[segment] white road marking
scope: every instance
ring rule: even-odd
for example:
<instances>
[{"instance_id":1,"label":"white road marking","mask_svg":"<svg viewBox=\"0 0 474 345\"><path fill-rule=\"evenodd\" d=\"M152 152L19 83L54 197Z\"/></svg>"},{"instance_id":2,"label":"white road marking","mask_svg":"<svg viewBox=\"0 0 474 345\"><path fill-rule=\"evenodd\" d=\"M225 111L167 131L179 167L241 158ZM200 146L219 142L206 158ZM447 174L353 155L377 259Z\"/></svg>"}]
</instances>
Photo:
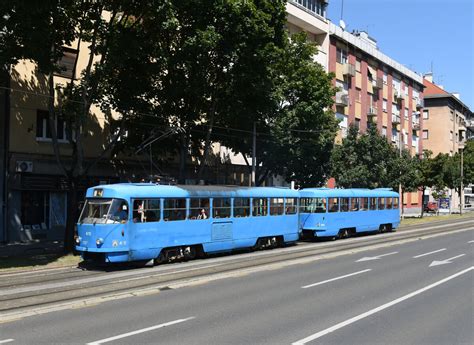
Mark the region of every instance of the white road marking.
<instances>
[{"instance_id":1,"label":"white road marking","mask_svg":"<svg viewBox=\"0 0 474 345\"><path fill-rule=\"evenodd\" d=\"M446 282L464 274L474 269L474 265L468 268L457 273L432 284L401 297L376 308L373 309L342 322L331 327L316 333L305 338L292 343L294 345L302 345L312 341L337 330L358 321L374 314L390 307L411 298Z\"/></svg>"},{"instance_id":2,"label":"white road marking","mask_svg":"<svg viewBox=\"0 0 474 345\"><path fill-rule=\"evenodd\" d=\"M377 260L383 257L396 254L399 252L392 252L390 253L389 253L372 257L364 257L356 261L357 262L369 261L373 260Z\"/></svg>"},{"instance_id":3,"label":"white road marking","mask_svg":"<svg viewBox=\"0 0 474 345\"><path fill-rule=\"evenodd\" d=\"M465 256L465 254L462 254L451 258L439 261L434 261L428 266L431 267L441 265L452 263L451 260L453 260L460 257Z\"/></svg>"},{"instance_id":4,"label":"white road marking","mask_svg":"<svg viewBox=\"0 0 474 345\"><path fill-rule=\"evenodd\" d=\"M196 318L194 317L190 317L185 319L181 319L165 323L142 329L127 333L126 333L112 337L100 340L89 343L86 345L98 345L112 341L120 339L134 335L150 331L165 327L176 324L184 322Z\"/></svg>"},{"instance_id":5,"label":"white road marking","mask_svg":"<svg viewBox=\"0 0 474 345\"><path fill-rule=\"evenodd\" d=\"M446 248L442 248L444 249L441 249L427 253L426 253L412 257L414 258L418 258L426 256L432 254L440 252L446 250Z\"/></svg>"},{"instance_id":6,"label":"white road marking","mask_svg":"<svg viewBox=\"0 0 474 345\"><path fill-rule=\"evenodd\" d=\"M474 243L474 240L472 240L467 243Z\"/></svg>"},{"instance_id":7,"label":"white road marking","mask_svg":"<svg viewBox=\"0 0 474 345\"><path fill-rule=\"evenodd\" d=\"M301 287L304 289L320 285L330 282L342 279L348 277L371 271L371 269L368 269L364 270L356 272L342 276L330 279L316 283L304 286Z\"/></svg>"},{"instance_id":8,"label":"white road marking","mask_svg":"<svg viewBox=\"0 0 474 345\"><path fill-rule=\"evenodd\" d=\"M7 343L12 342L15 340L13 339L7 339L3 340L0 340L0 344L4 344Z\"/></svg>"}]
</instances>

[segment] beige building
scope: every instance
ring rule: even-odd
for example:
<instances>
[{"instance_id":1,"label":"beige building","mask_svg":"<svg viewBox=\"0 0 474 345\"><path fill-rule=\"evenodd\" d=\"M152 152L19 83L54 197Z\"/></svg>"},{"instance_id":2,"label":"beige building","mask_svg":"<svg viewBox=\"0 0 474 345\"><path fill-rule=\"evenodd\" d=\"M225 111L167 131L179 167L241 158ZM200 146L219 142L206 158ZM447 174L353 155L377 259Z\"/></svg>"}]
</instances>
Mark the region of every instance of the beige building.
<instances>
[{"instance_id":1,"label":"beige building","mask_svg":"<svg viewBox=\"0 0 474 345\"><path fill-rule=\"evenodd\" d=\"M427 74L424 79L425 92L424 93L424 106L422 117L423 121L422 140L424 149L432 151L434 157L441 153L452 155L459 152L468 136L472 127L472 111L460 99L459 94L446 92L442 86L434 84L432 78L432 74ZM459 195L453 189L447 193L451 196L450 211L459 211ZM428 197L432 198L430 192Z\"/></svg>"},{"instance_id":2,"label":"beige building","mask_svg":"<svg viewBox=\"0 0 474 345\"><path fill-rule=\"evenodd\" d=\"M445 91L441 86L437 85L432 82L432 75L426 75L424 80L425 90L425 106L422 117L424 125L422 133L423 147L424 149L432 151L434 157L440 153L446 153L452 155L458 152L460 147L466 138L466 122L471 118L472 114L471 110L461 101L458 94Z\"/></svg>"}]
</instances>

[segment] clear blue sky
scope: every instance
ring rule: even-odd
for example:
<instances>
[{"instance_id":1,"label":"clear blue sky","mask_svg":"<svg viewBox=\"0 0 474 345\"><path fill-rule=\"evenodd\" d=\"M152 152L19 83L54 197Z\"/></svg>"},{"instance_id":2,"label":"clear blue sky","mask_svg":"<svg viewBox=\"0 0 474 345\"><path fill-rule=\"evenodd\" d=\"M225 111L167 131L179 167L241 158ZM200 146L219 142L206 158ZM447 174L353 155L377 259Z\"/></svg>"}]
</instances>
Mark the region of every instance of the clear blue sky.
<instances>
[{"instance_id":1,"label":"clear blue sky","mask_svg":"<svg viewBox=\"0 0 474 345\"><path fill-rule=\"evenodd\" d=\"M443 85L447 92L460 92L462 101L474 112L474 24L474 0L330 0L326 16L337 26L341 17L341 6L343 2L343 18L346 24L346 31L359 30L368 31L369 35L377 40L378 48L385 54L418 73L425 73L431 70L431 64L433 64L434 80L436 84Z\"/></svg>"}]
</instances>

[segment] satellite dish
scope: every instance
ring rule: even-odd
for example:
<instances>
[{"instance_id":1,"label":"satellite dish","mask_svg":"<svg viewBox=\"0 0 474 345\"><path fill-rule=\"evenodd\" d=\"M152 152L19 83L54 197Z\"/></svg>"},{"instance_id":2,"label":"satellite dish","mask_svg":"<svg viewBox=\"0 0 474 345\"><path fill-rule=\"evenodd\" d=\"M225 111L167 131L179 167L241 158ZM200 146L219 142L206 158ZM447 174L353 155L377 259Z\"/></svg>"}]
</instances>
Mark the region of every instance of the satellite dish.
<instances>
[{"instance_id":1,"label":"satellite dish","mask_svg":"<svg viewBox=\"0 0 474 345\"><path fill-rule=\"evenodd\" d=\"M343 29L341 30L345 30L346 26L345 22L341 19L339 22L339 26Z\"/></svg>"}]
</instances>

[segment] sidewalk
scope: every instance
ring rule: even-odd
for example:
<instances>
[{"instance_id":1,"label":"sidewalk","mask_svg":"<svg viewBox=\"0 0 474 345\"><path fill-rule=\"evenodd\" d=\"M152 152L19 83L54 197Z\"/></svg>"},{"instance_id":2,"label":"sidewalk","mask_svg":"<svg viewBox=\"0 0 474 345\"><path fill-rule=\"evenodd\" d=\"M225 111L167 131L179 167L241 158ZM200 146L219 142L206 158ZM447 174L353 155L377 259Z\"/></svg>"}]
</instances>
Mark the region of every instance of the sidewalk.
<instances>
[{"instance_id":1,"label":"sidewalk","mask_svg":"<svg viewBox=\"0 0 474 345\"><path fill-rule=\"evenodd\" d=\"M36 242L20 243L4 244L0 244L0 260L3 258L28 257L37 255L58 254L62 253L63 249L63 245L62 241L34 241Z\"/></svg>"}]
</instances>

